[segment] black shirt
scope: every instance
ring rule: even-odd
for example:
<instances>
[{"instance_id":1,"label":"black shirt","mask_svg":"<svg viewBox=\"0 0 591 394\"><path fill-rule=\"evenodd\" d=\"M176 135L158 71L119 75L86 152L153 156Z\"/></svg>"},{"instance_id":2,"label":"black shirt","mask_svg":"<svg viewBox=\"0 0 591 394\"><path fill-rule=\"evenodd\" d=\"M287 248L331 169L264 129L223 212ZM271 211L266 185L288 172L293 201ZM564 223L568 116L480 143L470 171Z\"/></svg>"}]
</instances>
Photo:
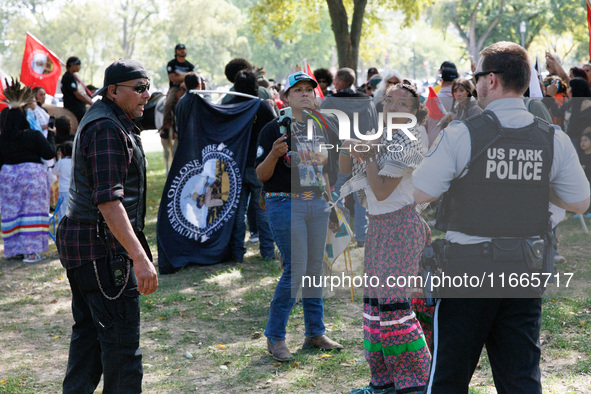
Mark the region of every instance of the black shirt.
<instances>
[{"instance_id":1,"label":"black shirt","mask_svg":"<svg viewBox=\"0 0 591 394\"><path fill-rule=\"evenodd\" d=\"M250 137L246 162L245 167L254 167L256 158L258 145L257 143L259 134L264 127L275 118L274 111L268 102L262 100L258 110L253 120L253 124ZM239 96L233 96L231 100L226 104L239 103L251 99Z\"/></svg>"},{"instance_id":2,"label":"black shirt","mask_svg":"<svg viewBox=\"0 0 591 394\"><path fill-rule=\"evenodd\" d=\"M290 152L298 152L290 157L290 167L285 156L277 161L272 177L263 183L263 192L288 192L301 193L307 191L319 192L324 190L324 174L328 174L331 185L335 183L338 170L338 155L335 149L327 149L327 144L331 144L335 147L339 145L336 119L325 115L325 119L329 130L314 123L314 136L313 140L308 140L307 135L306 121L302 125L293 120L292 131L287 141ZM262 163L273 148L273 144L281 135L277 117L265 126L259 135L255 167Z\"/></svg>"},{"instance_id":3,"label":"black shirt","mask_svg":"<svg viewBox=\"0 0 591 394\"><path fill-rule=\"evenodd\" d=\"M193 71L195 69L194 65L187 61L182 62L178 62L176 58L168 62L167 67L167 73L169 74L179 72L185 73ZM180 86L180 83L174 83L170 80L169 85L171 87L176 86Z\"/></svg>"},{"instance_id":4,"label":"black shirt","mask_svg":"<svg viewBox=\"0 0 591 394\"><path fill-rule=\"evenodd\" d=\"M4 163L12 165L28 162L42 163L41 158L48 160L54 158L56 153L54 135L53 131L49 131L46 139L40 131L28 129L18 133L15 137L10 138L0 136L0 169Z\"/></svg>"},{"instance_id":5,"label":"black shirt","mask_svg":"<svg viewBox=\"0 0 591 394\"><path fill-rule=\"evenodd\" d=\"M62 80L61 92L62 90L64 107L74 113L79 122L86 111L86 107L84 103L79 100L74 96L74 92L78 91L78 82L74 75L67 71L63 74Z\"/></svg>"}]
</instances>

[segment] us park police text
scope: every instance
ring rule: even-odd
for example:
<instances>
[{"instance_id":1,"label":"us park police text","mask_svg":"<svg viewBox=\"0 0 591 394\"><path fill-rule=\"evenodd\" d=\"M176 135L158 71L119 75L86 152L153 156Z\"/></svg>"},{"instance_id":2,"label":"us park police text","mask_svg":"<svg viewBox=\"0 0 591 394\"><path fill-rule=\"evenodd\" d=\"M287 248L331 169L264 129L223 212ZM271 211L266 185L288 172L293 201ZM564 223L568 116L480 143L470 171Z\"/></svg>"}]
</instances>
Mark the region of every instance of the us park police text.
<instances>
[{"instance_id":1,"label":"us park police text","mask_svg":"<svg viewBox=\"0 0 591 394\"><path fill-rule=\"evenodd\" d=\"M532 180L537 181L541 180L543 161L542 156L543 150L531 149L521 149L489 148L487 152L486 173L485 177L489 179L494 176L501 180L507 179L510 180Z\"/></svg>"}]
</instances>

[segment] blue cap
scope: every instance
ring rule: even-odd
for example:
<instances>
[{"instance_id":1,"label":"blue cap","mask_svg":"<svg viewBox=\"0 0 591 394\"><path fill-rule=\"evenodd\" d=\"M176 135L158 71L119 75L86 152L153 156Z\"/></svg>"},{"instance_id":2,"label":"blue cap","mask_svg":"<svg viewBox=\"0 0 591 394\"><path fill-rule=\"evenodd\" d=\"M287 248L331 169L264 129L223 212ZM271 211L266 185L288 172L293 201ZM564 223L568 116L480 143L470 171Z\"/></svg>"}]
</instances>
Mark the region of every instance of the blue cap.
<instances>
[{"instance_id":1,"label":"blue cap","mask_svg":"<svg viewBox=\"0 0 591 394\"><path fill-rule=\"evenodd\" d=\"M290 75L287 79L286 83L284 87L284 91L286 92L292 87L296 84L302 81L307 81L311 82L314 88L316 88L318 84L317 83L314 79L314 78L305 73L301 71L295 73Z\"/></svg>"}]
</instances>

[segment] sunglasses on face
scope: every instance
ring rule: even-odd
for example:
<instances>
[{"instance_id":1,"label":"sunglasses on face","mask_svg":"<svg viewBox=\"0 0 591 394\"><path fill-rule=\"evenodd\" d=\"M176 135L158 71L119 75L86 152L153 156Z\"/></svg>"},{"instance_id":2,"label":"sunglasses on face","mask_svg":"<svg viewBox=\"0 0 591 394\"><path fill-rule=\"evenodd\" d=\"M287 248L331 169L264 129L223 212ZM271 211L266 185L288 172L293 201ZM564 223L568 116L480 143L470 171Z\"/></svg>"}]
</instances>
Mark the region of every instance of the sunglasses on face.
<instances>
[{"instance_id":1,"label":"sunglasses on face","mask_svg":"<svg viewBox=\"0 0 591 394\"><path fill-rule=\"evenodd\" d=\"M148 83L146 84L140 84L135 86L119 84L116 84L116 86L123 86L133 88L136 93L141 94L143 93L150 88L150 84Z\"/></svg>"},{"instance_id":2,"label":"sunglasses on face","mask_svg":"<svg viewBox=\"0 0 591 394\"><path fill-rule=\"evenodd\" d=\"M483 71L475 73L474 74L474 79L477 84L479 79L482 75L483 76L493 73L491 74L502 74L505 72L503 71Z\"/></svg>"}]
</instances>

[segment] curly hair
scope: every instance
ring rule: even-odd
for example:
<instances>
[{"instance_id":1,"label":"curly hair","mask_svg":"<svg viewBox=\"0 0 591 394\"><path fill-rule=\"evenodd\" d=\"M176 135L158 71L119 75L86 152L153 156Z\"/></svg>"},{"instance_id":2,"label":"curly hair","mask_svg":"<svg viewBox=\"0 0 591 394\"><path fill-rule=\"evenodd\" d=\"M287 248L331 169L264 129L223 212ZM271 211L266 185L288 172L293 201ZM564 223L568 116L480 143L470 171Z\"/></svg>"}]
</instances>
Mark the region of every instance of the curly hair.
<instances>
[{"instance_id":1,"label":"curly hair","mask_svg":"<svg viewBox=\"0 0 591 394\"><path fill-rule=\"evenodd\" d=\"M333 81L333 76L329 69L323 68L318 68L313 71L314 76L317 81L321 80L322 79L326 80L328 86L332 85Z\"/></svg>"},{"instance_id":2,"label":"curly hair","mask_svg":"<svg viewBox=\"0 0 591 394\"><path fill-rule=\"evenodd\" d=\"M253 68L250 62L243 58L233 58L225 67L224 73L226 77L231 83L235 83L235 79L237 74L242 70L247 69Z\"/></svg>"},{"instance_id":3,"label":"curly hair","mask_svg":"<svg viewBox=\"0 0 591 394\"><path fill-rule=\"evenodd\" d=\"M548 75L544 80L544 85L547 87L553 83L553 81L557 81L560 82L560 86L557 92L557 93L561 93L566 96L567 91L567 87L568 85L559 77L555 75Z\"/></svg>"},{"instance_id":4,"label":"curly hair","mask_svg":"<svg viewBox=\"0 0 591 394\"><path fill-rule=\"evenodd\" d=\"M426 106L421 100L419 94L413 85L411 85L406 79L401 83L396 84L388 87L384 95L385 96L391 91L395 89L402 89L410 93L413 97L413 105L412 109L416 110L417 125L422 125L426 120L428 115L428 111Z\"/></svg>"}]
</instances>

